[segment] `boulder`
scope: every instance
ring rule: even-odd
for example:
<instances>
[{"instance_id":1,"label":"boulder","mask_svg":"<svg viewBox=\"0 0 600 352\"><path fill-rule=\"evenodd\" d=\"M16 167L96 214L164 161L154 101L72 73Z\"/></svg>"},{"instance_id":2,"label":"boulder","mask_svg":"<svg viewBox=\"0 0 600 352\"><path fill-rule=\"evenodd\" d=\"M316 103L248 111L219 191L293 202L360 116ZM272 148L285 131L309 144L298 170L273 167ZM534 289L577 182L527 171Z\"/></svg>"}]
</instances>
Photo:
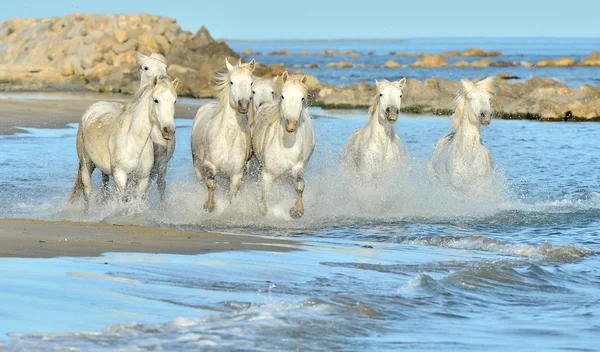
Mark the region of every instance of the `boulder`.
<instances>
[{"instance_id":1,"label":"boulder","mask_svg":"<svg viewBox=\"0 0 600 352\"><path fill-rule=\"evenodd\" d=\"M310 51L306 50L304 50L300 52L300 55L306 56L310 55Z\"/></svg>"},{"instance_id":2,"label":"boulder","mask_svg":"<svg viewBox=\"0 0 600 352\"><path fill-rule=\"evenodd\" d=\"M424 55L426 56L422 60L418 60L410 65L410 67L444 67L448 66L448 64L444 58L439 55Z\"/></svg>"},{"instance_id":3,"label":"boulder","mask_svg":"<svg viewBox=\"0 0 600 352\"><path fill-rule=\"evenodd\" d=\"M470 63L463 60L460 60L453 65L455 67L469 67L470 65Z\"/></svg>"},{"instance_id":4,"label":"boulder","mask_svg":"<svg viewBox=\"0 0 600 352\"><path fill-rule=\"evenodd\" d=\"M501 56L501 52L497 51L493 51L487 52L479 48L469 48L462 53L462 56L471 57L476 57L497 56Z\"/></svg>"},{"instance_id":5,"label":"boulder","mask_svg":"<svg viewBox=\"0 0 600 352\"><path fill-rule=\"evenodd\" d=\"M400 64L392 60L388 60L384 65L383 67L388 68L399 68L401 67Z\"/></svg>"},{"instance_id":6,"label":"boulder","mask_svg":"<svg viewBox=\"0 0 600 352\"><path fill-rule=\"evenodd\" d=\"M564 57L559 59L553 60L542 60L536 63L535 66L542 67L566 67L575 66L576 62L573 58Z\"/></svg>"},{"instance_id":7,"label":"boulder","mask_svg":"<svg viewBox=\"0 0 600 352\"><path fill-rule=\"evenodd\" d=\"M62 74L66 76L70 76L74 74L74 70L72 62L67 62L64 62L62 69Z\"/></svg>"},{"instance_id":8,"label":"boulder","mask_svg":"<svg viewBox=\"0 0 600 352\"><path fill-rule=\"evenodd\" d=\"M477 61L472 62L470 65L472 67L489 67L492 62L492 59L488 57Z\"/></svg>"},{"instance_id":9,"label":"boulder","mask_svg":"<svg viewBox=\"0 0 600 352\"><path fill-rule=\"evenodd\" d=\"M126 31L119 29L115 29L113 33L115 39L118 44L121 44L125 42L129 39L128 34Z\"/></svg>"},{"instance_id":10,"label":"boulder","mask_svg":"<svg viewBox=\"0 0 600 352\"><path fill-rule=\"evenodd\" d=\"M129 39L129 40L121 44L115 45L111 49L117 54L119 54L131 51L135 51L137 47L138 42L134 39Z\"/></svg>"},{"instance_id":11,"label":"boulder","mask_svg":"<svg viewBox=\"0 0 600 352\"><path fill-rule=\"evenodd\" d=\"M304 67L307 68L320 68L320 64L316 63L311 63L309 64L305 64Z\"/></svg>"},{"instance_id":12,"label":"boulder","mask_svg":"<svg viewBox=\"0 0 600 352\"><path fill-rule=\"evenodd\" d=\"M347 57L354 58L360 58L360 54L353 52L351 52L347 54L349 56Z\"/></svg>"},{"instance_id":13,"label":"boulder","mask_svg":"<svg viewBox=\"0 0 600 352\"><path fill-rule=\"evenodd\" d=\"M289 53L289 51L284 49L283 50L279 50L268 52L268 55L288 55Z\"/></svg>"},{"instance_id":14,"label":"boulder","mask_svg":"<svg viewBox=\"0 0 600 352\"><path fill-rule=\"evenodd\" d=\"M594 51L587 57L582 59L581 62L582 65L591 66L600 66L600 52L596 51Z\"/></svg>"}]
</instances>

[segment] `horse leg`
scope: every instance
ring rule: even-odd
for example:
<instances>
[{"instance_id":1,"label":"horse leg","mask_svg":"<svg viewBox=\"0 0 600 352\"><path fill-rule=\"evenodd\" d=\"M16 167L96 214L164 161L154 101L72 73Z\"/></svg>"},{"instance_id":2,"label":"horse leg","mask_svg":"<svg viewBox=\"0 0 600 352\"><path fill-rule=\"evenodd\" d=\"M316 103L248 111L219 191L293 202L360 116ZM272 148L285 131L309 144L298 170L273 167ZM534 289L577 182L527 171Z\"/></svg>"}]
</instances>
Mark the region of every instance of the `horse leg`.
<instances>
[{"instance_id":1,"label":"horse leg","mask_svg":"<svg viewBox=\"0 0 600 352\"><path fill-rule=\"evenodd\" d=\"M194 169L197 179L199 183L202 183L203 179L204 179L202 171L202 161L193 154L193 163Z\"/></svg>"},{"instance_id":2,"label":"horse leg","mask_svg":"<svg viewBox=\"0 0 600 352\"><path fill-rule=\"evenodd\" d=\"M84 158L80 164L81 168L81 180L83 187L83 191L85 202L85 211L87 212L89 208L89 204L91 197L92 192L91 175L94 169L94 167L90 159Z\"/></svg>"},{"instance_id":3,"label":"horse leg","mask_svg":"<svg viewBox=\"0 0 600 352\"><path fill-rule=\"evenodd\" d=\"M240 187L243 179L243 171L238 174L234 175L231 179L231 187L230 185L231 193L231 198L230 202L233 202L233 199L238 196Z\"/></svg>"},{"instance_id":4,"label":"horse leg","mask_svg":"<svg viewBox=\"0 0 600 352\"><path fill-rule=\"evenodd\" d=\"M291 217L294 219L298 219L302 216L304 212L303 201L303 194L305 186L305 183L303 179L303 169L298 169L300 170L295 170L294 174L295 182L295 189L297 194L297 198L295 206L291 208L289 212Z\"/></svg>"},{"instance_id":5,"label":"horse leg","mask_svg":"<svg viewBox=\"0 0 600 352\"><path fill-rule=\"evenodd\" d=\"M115 168L113 171L113 177L116 189L118 194L121 201L126 202L128 201L127 192L126 194L128 180L127 173L122 170Z\"/></svg>"},{"instance_id":6,"label":"horse leg","mask_svg":"<svg viewBox=\"0 0 600 352\"><path fill-rule=\"evenodd\" d=\"M149 176L139 179L136 183L137 191L137 195L143 199L145 200L150 180Z\"/></svg>"},{"instance_id":7,"label":"horse leg","mask_svg":"<svg viewBox=\"0 0 600 352\"><path fill-rule=\"evenodd\" d=\"M215 174L215 170L209 166L205 166L206 178L206 183L208 190L208 198L205 204L204 203L204 208L210 212L214 211L215 203L214 198L214 194L216 186Z\"/></svg>"},{"instance_id":8,"label":"horse leg","mask_svg":"<svg viewBox=\"0 0 600 352\"><path fill-rule=\"evenodd\" d=\"M109 193L109 184L110 178L109 174L102 172L102 186L101 191L98 196L97 199L100 203L104 203L107 201Z\"/></svg>"},{"instance_id":9,"label":"horse leg","mask_svg":"<svg viewBox=\"0 0 600 352\"><path fill-rule=\"evenodd\" d=\"M261 213L263 216L267 214L268 210L267 203L267 193L270 188L271 184L273 181L273 176L271 175L267 172L263 170L261 178L262 178L261 187L261 195L259 208Z\"/></svg>"}]
</instances>

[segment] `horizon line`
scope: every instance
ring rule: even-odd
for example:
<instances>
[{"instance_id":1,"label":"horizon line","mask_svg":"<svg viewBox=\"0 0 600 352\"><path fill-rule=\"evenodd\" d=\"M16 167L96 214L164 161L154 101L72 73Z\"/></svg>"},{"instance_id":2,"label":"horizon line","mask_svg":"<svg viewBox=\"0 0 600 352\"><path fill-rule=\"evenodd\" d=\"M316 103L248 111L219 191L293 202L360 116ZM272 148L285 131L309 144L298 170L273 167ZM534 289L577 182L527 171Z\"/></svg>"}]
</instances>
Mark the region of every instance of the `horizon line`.
<instances>
[{"instance_id":1,"label":"horizon line","mask_svg":"<svg viewBox=\"0 0 600 352\"><path fill-rule=\"evenodd\" d=\"M600 36L517 36L474 36L470 37L464 36L426 36L422 37L390 38L335 38L331 39L317 38L291 38L287 39L283 38L266 38L260 39L220 38L215 38L215 40L229 42L301 42L402 42L408 40L424 40L447 39L577 39L600 40Z\"/></svg>"}]
</instances>

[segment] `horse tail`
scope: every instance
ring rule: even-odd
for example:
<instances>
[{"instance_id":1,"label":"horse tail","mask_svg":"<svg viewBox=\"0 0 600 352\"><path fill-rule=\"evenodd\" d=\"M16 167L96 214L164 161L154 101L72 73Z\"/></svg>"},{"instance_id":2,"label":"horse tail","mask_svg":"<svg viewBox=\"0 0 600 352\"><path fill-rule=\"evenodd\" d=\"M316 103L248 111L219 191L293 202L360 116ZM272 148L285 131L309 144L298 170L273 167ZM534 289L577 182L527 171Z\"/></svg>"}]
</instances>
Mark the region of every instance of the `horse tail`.
<instances>
[{"instance_id":1,"label":"horse tail","mask_svg":"<svg viewBox=\"0 0 600 352\"><path fill-rule=\"evenodd\" d=\"M78 172L69 201L72 203L74 202L82 195L84 186L83 185L82 178L81 163L80 161L78 169Z\"/></svg>"}]
</instances>

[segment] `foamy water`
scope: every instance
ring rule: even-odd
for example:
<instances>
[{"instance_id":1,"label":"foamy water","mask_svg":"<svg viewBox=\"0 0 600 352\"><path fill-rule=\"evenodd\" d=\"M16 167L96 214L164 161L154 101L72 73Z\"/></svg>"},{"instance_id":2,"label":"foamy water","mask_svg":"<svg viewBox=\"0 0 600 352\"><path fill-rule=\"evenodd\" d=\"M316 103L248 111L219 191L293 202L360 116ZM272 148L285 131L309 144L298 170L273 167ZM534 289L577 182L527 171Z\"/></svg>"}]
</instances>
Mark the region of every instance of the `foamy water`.
<instances>
[{"instance_id":1,"label":"foamy water","mask_svg":"<svg viewBox=\"0 0 600 352\"><path fill-rule=\"evenodd\" d=\"M292 221L287 213L294 201L294 189L284 182L274 188L270 201L271 212L265 218L258 213L258 186L254 180L246 180L240 197L229 206L223 184L219 182L216 213L205 213L206 187L196 183L191 165L189 138L191 120L177 120L177 150L169 169L168 206L163 212L158 205L154 186L148 203L120 204L112 200L105 205L93 204L90 213L84 213L82 201L69 206L66 201L76 173L75 128L53 130L28 129L28 133L0 137L0 217L29 217L206 230L292 238L300 242L301 250L288 253L255 252L202 254L198 256L111 254L98 258L0 259L0 335L0 350L32 350L130 351L141 350L435 350L595 350L600 329L600 262L596 253L600 250L599 148L600 124L494 121L482 134L497 167L494 187L477 199L458 198L453 192L430 185L426 178L426 161L437 139L448 132L449 119L432 117L401 118L395 126L411 157L408 175L391 175L373 183L358 182L337 166L338 151L351 131L367 122L363 112L340 115L315 109L311 112L334 116L315 120L317 147L306 174L305 217Z\"/></svg>"}]
</instances>

